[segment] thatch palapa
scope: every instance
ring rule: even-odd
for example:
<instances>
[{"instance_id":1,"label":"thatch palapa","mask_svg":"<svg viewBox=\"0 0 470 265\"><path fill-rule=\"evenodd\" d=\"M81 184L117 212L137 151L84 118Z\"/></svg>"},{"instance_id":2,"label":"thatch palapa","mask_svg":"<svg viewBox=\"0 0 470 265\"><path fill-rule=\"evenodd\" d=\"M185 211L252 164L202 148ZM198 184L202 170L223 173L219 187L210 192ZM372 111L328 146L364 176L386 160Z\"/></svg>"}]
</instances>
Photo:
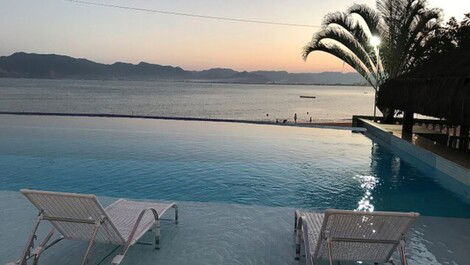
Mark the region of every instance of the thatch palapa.
<instances>
[{"instance_id":1,"label":"thatch palapa","mask_svg":"<svg viewBox=\"0 0 470 265\"><path fill-rule=\"evenodd\" d=\"M470 126L470 50L461 49L432 59L427 64L417 68L411 72L386 82L380 87L378 95L378 105L415 113L446 119L450 124Z\"/></svg>"}]
</instances>

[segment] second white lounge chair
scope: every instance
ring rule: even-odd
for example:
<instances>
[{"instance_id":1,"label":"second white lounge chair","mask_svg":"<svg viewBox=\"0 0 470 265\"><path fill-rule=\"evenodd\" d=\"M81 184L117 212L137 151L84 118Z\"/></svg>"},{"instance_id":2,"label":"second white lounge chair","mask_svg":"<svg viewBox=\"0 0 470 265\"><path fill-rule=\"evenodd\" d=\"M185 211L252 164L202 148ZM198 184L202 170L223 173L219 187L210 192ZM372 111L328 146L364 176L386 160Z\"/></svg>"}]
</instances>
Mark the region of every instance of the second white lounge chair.
<instances>
[{"instance_id":1,"label":"second white lounge chair","mask_svg":"<svg viewBox=\"0 0 470 265\"><path fill-rule=\"evenodd\" d=\"M313 265L319 260L328 260L330 265L333 265L333 260L340 261L359 261L376 263L385 263L390 261L390 257L398 247L401 259L403 265L407 264L404 247L406 234L419 215L418 213L382 212L360 212L341 210L333 210L329 209L322 213L318 213L295 211L295 218L296 246L296 259L299 259L301 246L302 241L304 243L306 262L309 265Z\"/></svg>"},{"instance_id":2,"label":"second white lounge chair","mask_svg":"<svg viewBox=\"0 0 470 265\"><path fill-rule=\"evenodd\" d=\"M154 247L159 248L160 232L160 223L161 217L170 207L175 209L175 224L178 220L178 214L177 205L173 203L159 203L132 201L120 199L104 209L94 195L40 191L23 189L21 193L39 210L38 218L32 230L20 259L10 264L19 265L26 265L29 260L33 260L33 264L38 264L40 256L44 251L63 239L81 240L88 241L88 246L83 257L81 265L86 264L92 247L95 242L114 244L122 246L119 254L112 259L112 264L120 264L130 246L134 245L145 233L153 228L155 232ZM34 248L34 242L37 237L37 229L42 221L49 221L53 227L38 247ZM61 237L49 243L55 231L59 231Z\"/></svg>"}]
</instances>

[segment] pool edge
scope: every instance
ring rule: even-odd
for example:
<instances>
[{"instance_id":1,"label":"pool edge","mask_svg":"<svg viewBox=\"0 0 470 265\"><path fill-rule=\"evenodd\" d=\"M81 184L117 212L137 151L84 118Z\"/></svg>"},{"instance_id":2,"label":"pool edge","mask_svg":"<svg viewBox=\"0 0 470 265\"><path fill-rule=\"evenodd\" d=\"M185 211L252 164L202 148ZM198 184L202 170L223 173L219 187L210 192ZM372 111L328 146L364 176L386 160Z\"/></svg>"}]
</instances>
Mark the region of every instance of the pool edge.
<instances>
[{"instance_id":1,"label":"pool edge","mask_svg":"<svg viewBox=\"0 0 470 265\"><path fill-rule=\"evenodd\" d=\"M355 120L357 126L360 126L366 129L365 135L377 142L388 147L393 151L401 155L404 153L432 168L440 172L444 176L448 176L448 179L440 179L441 184L448 189L456 193L465 199L465 201L470 202L470 169L467 169L460 165L444 158L435 153L429 151L400 138L385 130L380 127L376 126L371 122L365 119L359 117Z\"/></svg>"}]
</instances>

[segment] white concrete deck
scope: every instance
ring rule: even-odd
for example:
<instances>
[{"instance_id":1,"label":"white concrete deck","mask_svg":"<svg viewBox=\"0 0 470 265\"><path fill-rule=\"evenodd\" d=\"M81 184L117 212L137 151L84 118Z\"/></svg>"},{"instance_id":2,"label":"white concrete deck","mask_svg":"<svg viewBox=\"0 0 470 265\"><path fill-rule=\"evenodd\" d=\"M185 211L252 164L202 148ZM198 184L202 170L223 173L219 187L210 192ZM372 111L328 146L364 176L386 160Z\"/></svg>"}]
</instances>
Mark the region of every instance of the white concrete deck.
<instances>
[{"instance_id":1,"label":"white concrete deck","mask_svg":"<svg viewBox=\"0 0 470 265\"><path fill-rule=\"evenodd\" d=\"M276 265L296 265L305 263L294 260L294 244L293 231L294 209L210 203L179 202L180 214L180 223L176 226L170 222L164 222L162 226L161 249L155 252L150 246L133 246L122 264L145 264L186 265L228 264L261 265L265 264ZM470 219L422 217L416 225L409 241L408 252L410 259L410 265L448 264L459 265L469 264L470 258L470 223ZM18 192L0 191L0 265L18 258L36 216L36 210ZM47 251L40 264L79 264L79 258L85 250L86 243L65 241ZM108 245L98 245L94 250L91 264L96 264L115 247ZM115 200L114 198L99 198L105 206ZM100 264L109 264L111 258L107 258Z\"/></svg>"}]
</instances>

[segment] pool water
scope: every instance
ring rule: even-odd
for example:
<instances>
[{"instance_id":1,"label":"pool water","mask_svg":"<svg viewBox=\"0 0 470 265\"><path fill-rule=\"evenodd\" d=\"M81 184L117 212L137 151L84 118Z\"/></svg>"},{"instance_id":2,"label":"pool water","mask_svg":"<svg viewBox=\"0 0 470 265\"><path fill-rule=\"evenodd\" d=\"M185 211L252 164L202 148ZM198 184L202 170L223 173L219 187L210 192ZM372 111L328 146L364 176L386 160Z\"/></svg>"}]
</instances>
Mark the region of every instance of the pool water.
<instances>
[{"instance_id":1,"label":"pool water","mask_svg":"<svg viewBox=\"0 0 470 265\"><path fill-rule=\"evenodd\" d=\"M408 162L361 134L343 130L338 130L228 123L97 118L22 116L0 115L0 190L15 191L25 188L97 194L101 196L148 199L222 203L316 209L336 208L343 209L411 211L419 212L423 215L449 217L470 217L470 205L452 192L441 186L434 176L438 173L430 169Z\"/></svg>"}]
</instances>

